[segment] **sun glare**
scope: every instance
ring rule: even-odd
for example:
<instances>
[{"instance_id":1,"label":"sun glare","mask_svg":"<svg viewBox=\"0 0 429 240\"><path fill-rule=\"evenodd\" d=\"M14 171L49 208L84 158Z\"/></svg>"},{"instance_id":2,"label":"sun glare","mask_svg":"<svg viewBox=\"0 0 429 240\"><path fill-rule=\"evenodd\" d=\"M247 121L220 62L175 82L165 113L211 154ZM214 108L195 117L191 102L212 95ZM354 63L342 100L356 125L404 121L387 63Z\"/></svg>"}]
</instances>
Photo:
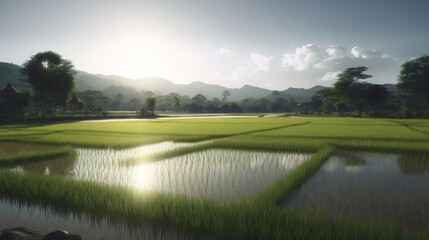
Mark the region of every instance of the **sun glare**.
<instances>
[{"instance_id":1,"label":"sun glare","mask_svg":"<svg viewBox=\"0 0 429 240\"><path fill-rule=\"evenodd\" d=\"M195 57L187 46L173 37L169 37L164 35L148 34L131 34L127 33L105 42L102 51L109 51L109 57L101 61L106 61L105 67L110 67L109 71L115 74L136 79L154 76L172 79L178 79L183 78L183 70L195 65Z\"/></svg>"},{"instance_id":2,"label":"sun glare","mask_svg":"<svg viewBox=\"0 0 429 240\"><path fill-rule=\"evenodd\" d=\"M154 182L154 177L155 170L154 172L153 164L149 163L150 164L142 164L138 166L136 166L133 170L133 176L134 182L133 186L140 190L151 190L155 187L153 186Z\"/></svg>"}]
</instances>

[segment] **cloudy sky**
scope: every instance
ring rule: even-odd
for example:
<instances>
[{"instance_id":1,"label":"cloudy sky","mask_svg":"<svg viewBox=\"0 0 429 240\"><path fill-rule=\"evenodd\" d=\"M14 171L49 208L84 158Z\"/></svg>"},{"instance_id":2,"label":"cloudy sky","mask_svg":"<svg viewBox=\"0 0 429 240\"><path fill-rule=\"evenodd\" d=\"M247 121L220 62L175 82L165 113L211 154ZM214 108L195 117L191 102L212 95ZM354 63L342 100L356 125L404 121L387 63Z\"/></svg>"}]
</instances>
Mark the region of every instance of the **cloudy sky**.
<instances>
[{"instance_id":1,"label":"cloudy sky","mask_svg":"<svg viewBox=\"0 0 429 240\"><path fill-rule=\"evenodd\" d=\"M302 87L307 88L317 85L329 86L333 84L338 73L346 68L356 66L367 66L373 77L367 81L375 83L395 83L402 62L429 53L429 0L362 0L358 1L338 0L265 1L261 0L174 0L170 1L156 0L123 1L43 0L0 0L0 61L22 64L37 52L52 50L72 61L78 70L108 75L113 74L136 79L155 76L165 78L177 83L189 83L195 81L218 84L230 87L240 87L246 84L272 89L281 90L291 87Z\"/></svg>"}]
</instances>

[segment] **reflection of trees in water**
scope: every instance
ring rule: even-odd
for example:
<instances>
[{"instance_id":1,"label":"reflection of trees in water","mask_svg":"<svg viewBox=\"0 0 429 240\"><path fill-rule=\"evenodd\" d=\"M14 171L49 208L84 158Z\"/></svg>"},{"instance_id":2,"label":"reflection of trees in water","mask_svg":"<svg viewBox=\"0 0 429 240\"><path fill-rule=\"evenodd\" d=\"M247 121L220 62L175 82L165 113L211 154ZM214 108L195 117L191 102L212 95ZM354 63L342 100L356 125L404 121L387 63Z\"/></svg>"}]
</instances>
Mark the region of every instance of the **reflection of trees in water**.
<instances>
[{"instance_id":1,"label":"reflection of trees in water","mask_svg":"<svg viewBox=\"0 0 429 240\"><path fill-rule=\"evenodd\" d=\"M338 156L340 161L342 162L347 166L362 166L366 165L366 161L363 155L359 154L355 152L340 152L336 155Z\"/></svg>"},{"instance_id":2,"label":"reflection of trees in water","mask_svg":"<svg viewBox=\"0 0 429 240\"><path fill-rule=\"evenodd\" d=\"M39 173L43 174L49 172L49 174L55 175L59 175L63 176L68 174L72 169L76 160L76 156L65 156L67 157L58 158L51 160L42 161L36 162L31 162L27 164L19 166L23 169L27 171Z\"/></svg>"},{"instance_id":3,"label":"reflection of trees in water","mask_svg":"<svg viewBox=\"0 0 429 240\"><path fill-rule=\"evenodd\" d=\"M402 174L417 175L426 174L424 173L429 173L429 155L399 155L397 159L397 163L400 170Z\"/></svg>"}]
</instances>

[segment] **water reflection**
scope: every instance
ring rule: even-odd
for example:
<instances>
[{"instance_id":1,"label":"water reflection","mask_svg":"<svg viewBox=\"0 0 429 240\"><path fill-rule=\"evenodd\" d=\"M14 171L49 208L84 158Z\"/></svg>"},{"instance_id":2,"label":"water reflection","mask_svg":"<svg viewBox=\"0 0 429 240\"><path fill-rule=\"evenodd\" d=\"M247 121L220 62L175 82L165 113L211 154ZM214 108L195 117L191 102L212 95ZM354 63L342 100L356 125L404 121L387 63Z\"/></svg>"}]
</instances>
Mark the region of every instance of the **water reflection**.
<instances>
[{"instance_id":1,"label":"water reflection","mask_svg":"<svg viewBox=\"0 0 429 240\"><path fill-rule=\"evenodd\" d=\"M365 165L366 163L364 156L350 152L341 152L336 155L340 158L338 159L343 162L346 166L353 167L353 166L357 167L361 167Z\"/></svg>"},{"instance_id":2,"label":"water reflection","mask_svg":"<svg viewBox=\"0 0 429 240\"><path fill-rule=\"evenodd\" d=\"M415 155L411 156L407 155L400 155L397 159L397 163L400 170L402 174L413 175L424 175L424 174L428 175L429 173L429 156L425 155ZM429 178L428 180L428 185L429 183Z\"/></svg>"},{"instance_id":3,"label":"water reflection","mask_svg":"<svg viewBox=\"0 0 429 240\"><path fill-rule=\"evenodd\" d=\"M308 158L309 154L296 154L290 153L286 154L276 153L223 150L218 149L202 151L168 159L161 161L132 165L127 164L127 159L148 156L153 153L176 147L178 146L169 144L158 145L158 149L153 146L144 146L139 148L126 150L76 149L77 155L76 161L65 161L61 171L53 171L55 165L60 165L61 161L50 162L21 166L22 170L41 172L48 170L49 174L57 174L74 178L78 180L84 180L97 182L110 185L120 185L134 188L140 191L160 191L172 195L183 194L189 197L205 197L224 201L235 200L241 200L247 198L271 184L279 177L284 175Z\"/></svg>"},{"instance_id":4,"label":"water reflection","mask_svg":"<svg viewBox=\"0 0 429 240\"><path fill-rule=\"evenodd\" d=\"M161 191L173 194L184 194L189 197L204 197L221 200L239 200L247 198L273 183L278 177L286 175L289 171L297 166L310 156L307 154L287 154L223 150L216 149L194 153L157 162L137 166L131 170L129 176L133 176L133 184L136 188Z\"/></svg>"},{"instance_id":5,"label":"water reflection","mask_svg":"<svg viewBox=\"0 0 429 240\"><path fill-rule=\"evenodd\" d=\"M284 204L324 211L330 214L352 216L365 220L373 220L379 222L386 222L393 221L402 227L414 229L425 229L429 223L429 172L426 165L429 160L428 156L399 155L371 153L345 152L331 157L312 178L303 185L290 199L286 200Z\"/></svg>"},{"instance_id":6,"label":"water reflection","mask_svg":"<svg viewBox=\"0 0 429 240\"><path fill-rule=\"evenodd\" d=\"M78 149L78 160L72 172L73 177L80 180L86 180L104 183L112 185L120 185L132 187L142 191L159 191L174 195L183 194L189 197L206 197L221 200L240 200L248 197L264 188L309 157L307 154L284 154L225 150L207 150L160 161L130 166L119 160L115 152L107 152L94 154L94 150Z\"/></svg>"},{"instance_id":7,"label":"water reflection","mask_svg":"<svg viewBox=\"0 0 429 240\"><path fill-rule=\"evenodd\" d=\"M121 219L110 219L100 216L88 215L83 212L75 211L64 208L58 208L51 205L46 205L2 197L0 200L0 225L1 229L5 229L19 226L23 226L37 230L44 234L60 229L64 229L72 233L78 234L84 239L95 239L114 240L121 239L125 240L144 239L156 240L179 239L214 239L203 235L179 231L171 227L152 225L154 224L129 221Z\"/></svg>"},{"instance_id":8,"label":"water reflection","mask_svg":"<svg viewBox=\"0 0 429 240\"><path fill-rule=\"evenodd\" d=\"M42 174L53 175L68 175L72 172L73 166L76 162L76 157L74 156L68 156L64 157L51 160L36 162L31 162L24 165L21 165L14 169L20 171L30 171Z\"/></svg>"}]
</instances>

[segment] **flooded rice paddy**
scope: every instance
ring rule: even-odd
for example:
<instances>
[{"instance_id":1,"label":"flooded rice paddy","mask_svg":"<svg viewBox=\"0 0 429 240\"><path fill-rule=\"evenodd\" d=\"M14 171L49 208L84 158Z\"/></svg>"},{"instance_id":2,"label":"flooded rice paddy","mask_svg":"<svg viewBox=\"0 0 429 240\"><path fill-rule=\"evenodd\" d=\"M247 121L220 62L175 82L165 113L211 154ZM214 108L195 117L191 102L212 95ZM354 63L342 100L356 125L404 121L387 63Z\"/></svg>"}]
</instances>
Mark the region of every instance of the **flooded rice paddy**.
<instances>
[{"instance_id":1,"label":"flooded rice paddy","mask_svg":"<svg viewBox=\"0 0 429 240\"><path fill-rule=\"evenodd\" d=\"M56 175L79 180L90 181L115 186L119 185L143 192L160 192L171 195L184 195L190 198L207 198L222 201L238 201L248 199L272 184L280 177L285 176L311 156L310 154L294 153L281 153L214 149L204 150L153 162L151 156L186 147L192 147L209 142L191 143L165 142L122 150L75 148L76 156L16 166L13 171L27 171L50 175ZM369 221L384 223L393 222L406 229L419 230L429 228L429 155L402 155L362 152L353 152L343 151L331 156L318 171L293 193L282 205L296 207L331 215L351 217L364 222ZM27 202L20 202L6 198L0 199L0 224L3 228L19 226L25 226L47 232L57 229L67 229L71 232L75 230L88 239L98 238L103 239L199 239L207 237L178 231L174 229L139 223L135 227L133 223L119 222L88 216L81 212L72 212Z\"/></svg>"},{"instance_id":2,"label":"flooded rice paddy","mask_svg":"<svg viewBox=\"0 0 429 240\"><path fill-rule=\"evenodd\" d=\"M402 227L410 229L424 229L429 227L429 155L400 155L373 153L343 152L333 156L322 166L320 170L293 194L291 198L287 199L284 204L307 209L324 212L336 216L340 215L349 216L365 221L370 220L382 223L394 222Z\"/></svg>"},{"instance_id":3,"label":"flooded rice paddy","mask_svg":"<svg viewBox=\"0 0 429 240\"><path fill-rule=\"evenodd\" d=\"M185 195L189 197L201 197L225 201L246 199L273 183L278 177L286 175L289 171L297 166L310 156L309 154L257 152L215 149L196 152L159 161L137 164L139 165L128 164L128 159L144 158L156 153L189 145L184 143L179 144L173 143L162 143L157 145L145 146L126 150L76 149L77 155L76 160L54 160L20 166L13 170L18 171L34 171L46 174L52 174L111 185L119 185L132 188L141 191L157 191L174 195Z\"/></svg>"},{"instance_id":4,"label":"flooded rice paddy","mask_svg":"<svg viewBox=\"0 0 429 240\"><path fill-rule=\"evenodd\" d=\"M130 160L150 158L151 155L182 147L193 146L188 143L179 143L165 142L163 143L123 150L102 149L88 149L76 148L76 157L69 157L21 165L11 170L22 172L35 172L43 174L60 176L112 185L119 185L131 188L137 191L157 191L173 195L183 195L193 198L208 198L223 201L241 200L246 199L273 183L279 177L284 176L291 170L309 158L310 154L255 152L247 151L213 149L188 154L154 162L145 162L138 164L129 164ZM20 201L3 196L0 200L0 227L4 229L20 226L36 229L42 233L46 233L59 229L66 229L70 232L79 234L85 239L214 239L208 236L192 233L179 231L173 228L164 226L157 226L149 223L116 221L109 218L93 216L75 209L58 208L31 201Z\"/></svg>"}]
</instances>

